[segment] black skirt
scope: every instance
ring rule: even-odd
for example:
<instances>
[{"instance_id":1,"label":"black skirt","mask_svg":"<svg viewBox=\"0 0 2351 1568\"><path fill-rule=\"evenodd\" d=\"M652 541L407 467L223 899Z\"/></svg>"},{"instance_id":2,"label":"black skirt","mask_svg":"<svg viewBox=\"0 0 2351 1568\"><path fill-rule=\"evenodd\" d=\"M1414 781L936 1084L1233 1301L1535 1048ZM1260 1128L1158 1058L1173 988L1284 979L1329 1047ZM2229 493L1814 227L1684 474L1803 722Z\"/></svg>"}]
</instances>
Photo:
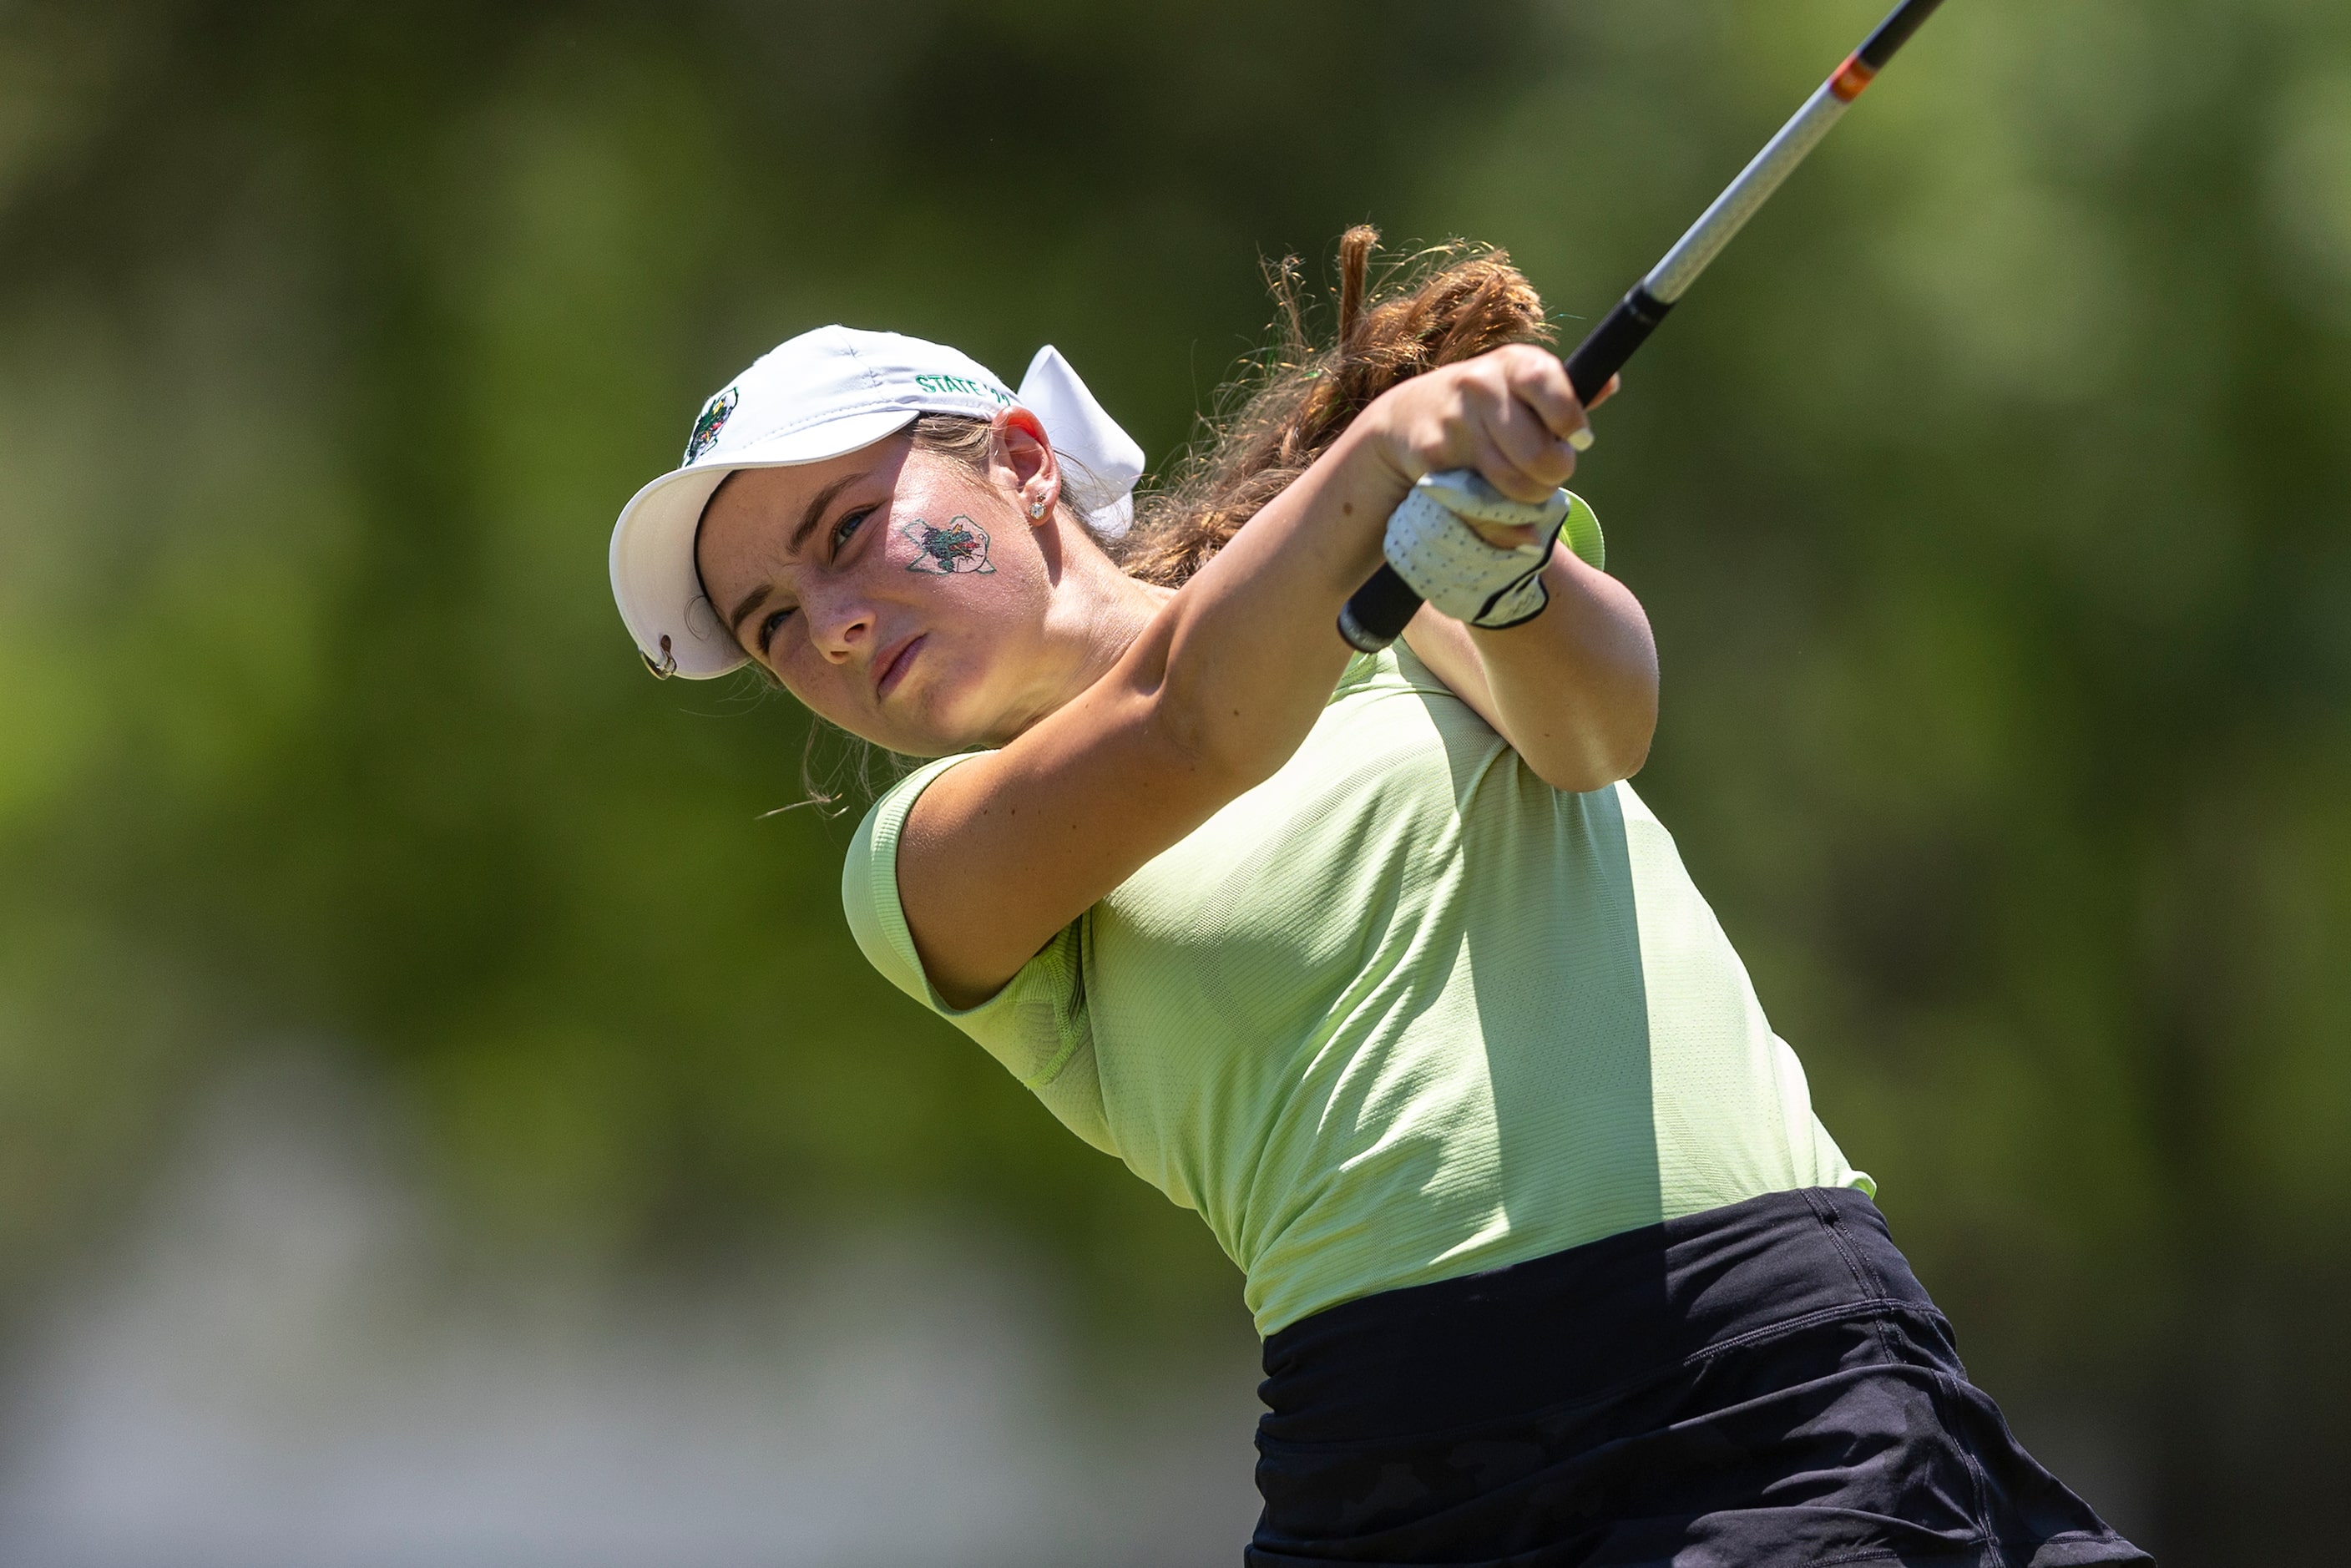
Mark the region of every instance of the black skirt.
<instances>
[{"instance_id":1,"label":"black skirt","mask_svg":"<svg viewBox=\"0 0 2351 1568\"><path fill-rule=\"evenodd\" d=\"M1258 1477L1266 1509L1245 1561L1252 1568L1296 1568L1332 1563L1550 1568L1813 1568L1835 1563L2035 1568L2148 1561L2020 1448L1992 1401L1968 1381L1948 1325L1894 1245L1879 1210L1858 1190L1818 1188L1767 1196L1489 1272L1358 1299L1300 1321L1266 1342Z\"/></svg>"}]
</instances>

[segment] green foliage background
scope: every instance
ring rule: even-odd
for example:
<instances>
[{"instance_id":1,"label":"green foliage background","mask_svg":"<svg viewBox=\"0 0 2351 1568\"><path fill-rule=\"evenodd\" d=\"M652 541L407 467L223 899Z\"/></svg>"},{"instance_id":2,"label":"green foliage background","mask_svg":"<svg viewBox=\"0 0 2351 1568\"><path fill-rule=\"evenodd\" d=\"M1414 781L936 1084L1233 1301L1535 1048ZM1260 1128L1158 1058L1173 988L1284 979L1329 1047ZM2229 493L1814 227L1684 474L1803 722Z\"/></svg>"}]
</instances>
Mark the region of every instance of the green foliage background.
<instances>
[{"instance_id":1,"label":"green foliage background","mask_svg":"<svg viewBox=\"0 0 2351 1568\"><path fill-rule=\"evenodd\" d=\"M1264 328L1259 257L1327 253L1345 224L1507 245L1577 336L1875 18L1878 1L1084 5L505 4L19 3L0 6L0 1291L20 1306L110 1225L196 1083L257 1040L318 1039L379 1061L424 1112L450 1204L486 1237L647 1264L913 1207L992 1211L1062 1247L1110 1332L1141 1344L1232 1313L1233 1278L1196 1223L1063 1134L1008 1078L866 972L836 913L841 822L797 810L801 716L753 688L649 682L609 608L602 546L619 504L673 459L699 400L773 341L834 319L944 338L1008 372L1050 340L1163 461ZM2316 1508L2351 1458L2341 1322L2351 1283L2351 10L2319 0L1953 0L1646 352L1581 481L1659 629L1665 727L1643 780L1811 1070L1816 1099L2032 1443L2083 1454L2109 1508L2177 1564L2323 1558Z\"/></svg>"}]
</instances>

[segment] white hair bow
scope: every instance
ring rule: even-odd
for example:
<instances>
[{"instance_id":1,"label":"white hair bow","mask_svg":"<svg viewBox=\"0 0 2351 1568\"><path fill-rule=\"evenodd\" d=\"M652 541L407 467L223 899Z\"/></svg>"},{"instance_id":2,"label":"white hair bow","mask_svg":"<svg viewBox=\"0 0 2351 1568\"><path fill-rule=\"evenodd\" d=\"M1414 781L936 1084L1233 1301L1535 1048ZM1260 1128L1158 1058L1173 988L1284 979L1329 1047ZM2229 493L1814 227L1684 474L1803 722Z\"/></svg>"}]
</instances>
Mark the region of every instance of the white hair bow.
<instances>
[{"instance_id":1,"label":"white hair bow","mask_svg":"<svg viewBox=\"0 0 2351 1568\"><path fill-rule=\"evenodd\" d=\"M1101 406L1058 349L1049 345L1038 350L1018 390L1018 402L1037 415L1063 466L1063 491L1098 533L1113 538L1126 534L1133 522L1133 490L1145 466L1143 449Z\"/></svg>"}]
</instances>

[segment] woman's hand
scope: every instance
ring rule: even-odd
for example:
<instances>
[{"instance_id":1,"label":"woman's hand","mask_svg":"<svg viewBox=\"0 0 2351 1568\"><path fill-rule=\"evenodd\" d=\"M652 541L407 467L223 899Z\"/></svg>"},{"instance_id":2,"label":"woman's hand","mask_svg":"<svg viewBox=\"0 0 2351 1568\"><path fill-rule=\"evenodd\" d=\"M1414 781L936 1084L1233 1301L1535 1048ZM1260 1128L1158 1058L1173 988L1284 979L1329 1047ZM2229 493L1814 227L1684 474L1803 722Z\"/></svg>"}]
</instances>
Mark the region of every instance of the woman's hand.
<instances>
[{"instance_id":1,"label":"woman's hand","mask_svg":"<svg viewBox=\"0 0 2351 1568\"><path fill-rule=\"evenodd\" d=\"M1526 502L1542 502L1573 474L1578 451L1592 444L1591 423L1559 358L1533 345L1517 343L1426 373L1397 385L1370 404L1357 422L1371 438L1371 447L1405 488L1427 473L1474 468L1506 496ZM1491 545L1511 549L1532 538L1531 528L1473 523L1468 524ZM1618 387L1614 377L1591 406L1604 402Z\"/></svg>"},{"instance_id":2,"label":"woman's hand","mask_svg":"<svg viewBox=\"0 0 2351 1568\"><path fill-rule=\"evenodd\" d=\"M1002 747L947 770L917 800L904 825L896 868L903 905L926 973L949 1002L965 1007L995 993L1046 941L1144 864L1285 763L1319 717L1351 653L1333 627L1341 605L1380 565L1386 517L1422 473L1475 465L1518 495L1545 496L1574 465L1568 442L1583 418L1559 362L1534 348L1512 348L1417 378L1377 398L1319 459L1165 602L1109 673ZM1540 776L1562 788L1590 789L1622 776L1645 692L1653 716L1655 674L1638 607L1620 586L1556 549L1544 580L1553 584L1552 607L1519 630L1472 634L1452 621L1424 635L1426 612L1407 633L1416 653L1515 745ZM1535 695L1545 682L1571 688L1548 702ZM1562 588L1553 573L1582 572Z\"/></svg>"},{"instance_id":3,"label":"woman's hand","mask_svg":"<svg viewBox=\"0 0 2351 1568\"><path fill-rule=\"evenodd\" d=\"M1472 629L1425 607L1407 630L1406 641L1419 657L1510 742L1539 777L1559 789L1583 792L1630 776L1646 758L1658 712L1655 647L1645 615L1630 591L1555 543L1542 574L1551 601L1534 619L1503 630ZM1561 361L1539 348L1515 344L1401 383L1371 404L1358 422L1365 441L1363 459L1384 464L1398 496L1426 473L1468 466L1515 500L1541 501L1573 474L1579 449L1590 445L1590 423ZM1531 528L1467 523L1491 545L1510 549L1531 541ZM1614 377L1594 405L1617 390Z\"/></svg>"}]
</instances>

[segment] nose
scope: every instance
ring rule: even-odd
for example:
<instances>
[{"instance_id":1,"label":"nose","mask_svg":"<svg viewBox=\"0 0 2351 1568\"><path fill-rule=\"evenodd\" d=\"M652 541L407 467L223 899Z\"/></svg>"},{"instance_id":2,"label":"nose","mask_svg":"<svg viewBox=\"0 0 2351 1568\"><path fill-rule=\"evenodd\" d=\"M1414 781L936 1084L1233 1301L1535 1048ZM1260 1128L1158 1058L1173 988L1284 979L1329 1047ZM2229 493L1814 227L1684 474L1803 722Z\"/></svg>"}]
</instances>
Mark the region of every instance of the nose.
<instances>
[{"instance_id":1,"label":"nose","mask_svg":"<svg viewBox=\"0 0 2351 1568\"><path fill-rule=\"evenodd\" d=\"M868 653L876 624L872 607L846 583L809 583L803 588L801 611L806 622L806 632L815 651L830 664L845 664Z\"/></svg>"}]
</instances>

